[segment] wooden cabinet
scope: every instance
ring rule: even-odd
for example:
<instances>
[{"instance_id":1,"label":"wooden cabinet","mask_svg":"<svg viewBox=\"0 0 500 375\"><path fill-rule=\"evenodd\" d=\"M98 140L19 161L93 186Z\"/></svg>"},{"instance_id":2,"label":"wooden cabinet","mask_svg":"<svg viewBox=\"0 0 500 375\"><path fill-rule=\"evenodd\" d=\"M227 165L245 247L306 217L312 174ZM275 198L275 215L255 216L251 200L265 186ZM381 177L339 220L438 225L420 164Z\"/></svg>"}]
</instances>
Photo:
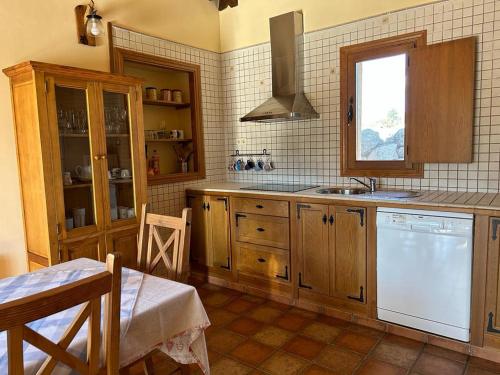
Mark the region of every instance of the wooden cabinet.
<instances>
[{"instance_id":1,"label":"wooden cabinet","mask_svg":"<svg viewBox=\"0 0 500 375\"><path fill-rule=\"evenodd\" d=\"M238 270L244 273L266 278L271 279L275 279L289 281L289 252L286 250L273 248L246 243L237 243L235 247L235 251L237 255L238 262L237 266Z\"/></svg>"},{"instance_id":2,"label":"wooden cabinet","mask_svg":"<svg viewBox=\"0 0 500 375\"><path fill-rule=\"evenodd\" d=\"M218 196L193 195L188 197L188 204L192 209L191 248L191 261L199 265L227 271L231 269L230 233L229 224L229 201L228 197Z\"/></svg>"},{"instance_id":3,"label":"wooden cabinet","mask_svg":"<svg viewBox=\"0 0 500 375\"><path fill-rule=\"evenodd\" d=\"M296 209L298 226L297 231L298 288L311 293L328 296L342 300L366 304L367 251L366 236L366 208L355 207L331 206L319 204L297 203Z\"/></svg>"},{"instance_id":4,"label":"wooden cabinet","mask_svg":"<svg viewBox=\"0 0 500 375\"><path fill-rule=\"evenodd\" d=\"M122 262L122 266L129 268L136 269L138 265L137 262L138 251L137 244L137 230L134 228L126 230L120 230L115 232L107 233L106 236L106 246L107 252L120 252L122 255L121 260Z\"/></svg>"},{"instance_id":5,"label":"wooden cabinet","mask_svg":"<svg viewBox=\"0 0 500 375\"><path fill-rule=\"evenodd\" d=\"M236 212L235 215L235 240L241 242L246 242L261 245L284 249L289 249L289 220L285 218Z\"/></svg>"},{"instance_id":6,"label":"wooden cabinet","mask_svg":"<svg viewBox=\"0 0 500 375\"><path fill-rule=\"evenodd\" d=\"M488 236L487 272L486 285L485 322L485 344L489 346L500 347L500 218L490 218Z\"/></svg>"},{"instance_id":7,"label":"wooden cabinet","mask_svg":"<svg viewBox=\"0 0 500 375\"><path fill-rule=\"evenodd\" d=\"M28 62L3 70L10 79L24 216L24 224L30 269L45 266L80 257L86 257L103 260L106 253L119 248L125 259L133 259L136 255L136 236L139 226L137 210L146 200L146 181L141 96L141 81L133 78L74 68L35 62ZM119 238L126 238L118 246L115 242ZM106 240L108 233L116 240Z\"/></svg>"}]
</instances>

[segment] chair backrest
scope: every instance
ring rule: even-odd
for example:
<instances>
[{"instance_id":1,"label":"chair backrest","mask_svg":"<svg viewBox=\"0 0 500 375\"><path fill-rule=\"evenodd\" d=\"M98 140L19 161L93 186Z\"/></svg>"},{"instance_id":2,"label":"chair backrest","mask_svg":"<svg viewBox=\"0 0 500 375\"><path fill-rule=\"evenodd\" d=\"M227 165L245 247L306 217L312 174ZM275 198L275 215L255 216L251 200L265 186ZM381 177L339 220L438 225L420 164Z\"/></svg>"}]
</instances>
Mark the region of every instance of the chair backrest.
<instances>
[{"instance_id":1,"label":"chair backrest","mask_svg":"<svg viewBox=\"0 0 500 375\"><path fill-rule=\"evenodd\" d=\"M19 375L24 373L23 349L23 340L49 355L36 375L51 374L58 362L62 362L79 373L91 375L101 373L118 374L119 368L120 307L121 287L121 260L119 254L108 254L106 271L62 286L6 303L0 305L0 331L7 331L8 365L10 375ZM71 308L83 304L73 321L68 327L58 343L53 342L29 328L26 324ZM83 361L66 350L88 317L87 362ZM105 294L103 338L105 358L104 363L105 369L101 367L100 355L101 351L101 298Z\"/></svg>"},{"instance_id":2,"label":"chair backrest","mask_svg":"<svg viewBox=\"0 0 500 375\"><path fill-rule=\"evenodd\" d=\"M146 204L142 205L141 225L138 242L138 257L137 259L138 269L141 269L144 247L144 241L147 233L147 239L146 259L144 272L151 273L156 269L162 260L167 272L167 277L172 280L179 281L185 281L189 261L191 208L184 208L181 217L174 217L155 214L146 212ZM171 231L169 238L164 242L161 237L159 228L163 228ZM155 242L158 252L153 259L153 244ZM170 252L168 248L173 248Z\"/></svg>"}]
</instances>

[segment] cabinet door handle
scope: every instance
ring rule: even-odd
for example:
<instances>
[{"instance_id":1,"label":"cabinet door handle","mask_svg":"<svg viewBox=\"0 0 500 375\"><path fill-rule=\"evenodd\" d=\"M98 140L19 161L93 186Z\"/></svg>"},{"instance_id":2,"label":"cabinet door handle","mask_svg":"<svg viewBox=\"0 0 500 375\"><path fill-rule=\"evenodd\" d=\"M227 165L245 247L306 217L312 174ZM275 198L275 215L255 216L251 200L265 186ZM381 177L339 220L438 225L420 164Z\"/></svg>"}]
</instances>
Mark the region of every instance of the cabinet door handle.
<instances>
[{"instance_id":1,"label":"cabinet door handle","mask_svg":"<svg viewBox=\"0 0 500 375\"><path fill-rule=\"evenodd\" d=\"M297 219L300 219L300 213L301 209L311 208L311 206L306 204L297 204Z\"/></svg>"},{"instance_id":2,"label":"cabinet door handle","mask_svg":"<svg viewBox=\"0 0 500 375\"><path fill-rule=\"evenodd\" d=\"M363 228L364 224L364 209L347 209L346 211L349 213L356 213L360 215L360 224Z\"/></svg>"},{"instance_id":3,"label":"cabinet door handle","mask_svg":"<svg viewBox=\"0 0 500 375\"><path fill-rule=\"evenodd\" d=\"M325 214L322 219L323 223L326 224L327 224L328 220L328 218L326 214Z\"/></svg>"},{"instance_id":4,"label":"cabinet door handle","mask_svg":"<svg viewBox=\"0 0 500 375\"><path fill-rule=\"evenodd\" d=\"M100 155L96 155L92 158L97 161L98 160L100 159Z\"/></svg>"},{"instance_id":5,"label":"cabinet door handle","mask_svg":"<svg viewBox=\"0 0 500 375\"><path fill-rule=\"evenodd\" d=\"M227 211L228 206L227 202L227 198L217 198L217 201L224 201L225 212L226 211Z\"/></svg>"},{"instance_id":6,"label":"cabinet door handle","mask_svg":"<svg viewBox=\"0 0 500 375\"><path fill-rule=\"evenodd\" d=\"M238 214L235 215L236 220L236 224L237 228L239 224L239 218L246 218L246 215L236 213Z\"/></svg>"},{"instance_id":7,"label":"cabinet door handle","mask_svg":"<svg viewBox=\"0 0 500 375\"><path fill-rule=\"evenodd\" d=\"M265 208L261 205L259 204L255 206L257 207L255 208L261 209Z\"/></svg>"},{"instance_id":8,"label":"cabinet door handle","mask_svg":"<svg viewBox=\"0 0 500 375\"><path fill-rule=\"evenodd\" d=\"M264 263L267 261L263 258L259 258L256 260L260 263Z\"/></svg>"},{"instance_id":9,"label":"cabinet door handle","mask_svg":"<svg viewBox=\"0 0 500 375\"><path fill-rule=\"evenodd\" d=\"M352 97L350 97L347 112L347 125L350 126L353 120L354 114L354 105L353 107L354 102L354 98Z\"/></svg>"},{"instance_id":10,"label":"cabinet door handle","mask_svg":"<svg viewBox=\"0 0 500 375\"><path fill-rule=\"evenodd\" d=\"M360 302L364 302L364 298L363 291L364 290L363 286L360 286L360 293L359 297L347 296L348 299L356 300Z\"/></svg>"},{"instance_id":11,"label":"cabinet door handle","mask_svg":"<svg viewBox=\"0 0 500 375\"><path fill-rule=\"evenodd\" d=\"M264 232L266 230L264 228L258 227L260 228L255 229L260 232Z\"/></svg>"},{"instance_id":12,"label":"cabinet door handle","mask_svg":"<svg viewBox=\"0 0 500 375\"><path fill-rule=\"evenodd\" d=\"M312 289L312 287L304 284L302 282L302 276L300 272L299 274L299 287L302 288L308 289Z\"/></svg>"},{"instance_id":13,"label":"cabinet door handle","mask_svg":"<svg viewBox=\"0 0 500 375\"><path fill-rule=\"evenodd\" d=\"M231 258L227 257L227 266L219 266L224 269L230 270L230 259Z\"/></svg>"},{"instance_id":14,"label":"cabinet door handle","mask_svg":"<svg viewBox=\"0 0 500 375\"><path fill-rule=\"evenodd\" d=\"M206 210L206 204L205 201L202 205L203 210Z\"/></svg>"},{"instance_id":15,"label":"cabinet door handle","mask_svg":"<svg viewBox=\"0 0 500 375\"><path fill-rule=\"evenodd\" d=\"M334 223L334 216L332 215L330 215L329 221L330 225L333 225Z\"/></svg>"},{"instance_id":16,"label":"cabinet door handle","mask_svg":"<svg viewBox=\"0 0 500 375\"><path fill-rule=\"evenodd\" d=\"M496 218L494 219L492 219L492 240L497 240L498 236L497 235L498 227L500 224L500 219Z\"/></svg>"},{"instance_id":17,"label":"cabinet door handle","mask_svg":"<svg viewBox=\"0 0 500 375\"><path fill-rule=\"evenodd\" d=\"M209 204L208 202L206 207L209 212L210 210L210 202Z\"/></svg>"},{"instance_id":18,"label":"cabinet door handle","mask_svg":"<svg viewBox=\"0 0 500 375\"><path fill-rule=\"evenodd\" d=\"M276 274L276 278L278 278L282 279L287 280L289 279L288 272L288 266L285 266L285 275L282 275Z\"/></svg>"}]
</instances>

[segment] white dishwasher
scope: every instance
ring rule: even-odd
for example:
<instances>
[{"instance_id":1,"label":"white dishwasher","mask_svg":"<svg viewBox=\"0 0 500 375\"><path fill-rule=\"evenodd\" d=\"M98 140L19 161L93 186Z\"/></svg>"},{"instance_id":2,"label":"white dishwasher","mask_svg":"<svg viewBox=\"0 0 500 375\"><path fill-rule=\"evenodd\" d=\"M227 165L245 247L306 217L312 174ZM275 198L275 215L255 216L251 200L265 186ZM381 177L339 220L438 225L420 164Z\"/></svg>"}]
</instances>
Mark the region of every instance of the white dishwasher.
<instances>
[{"instance_id":1,"label":"white dishwasher","mask_svg":"<svg viewBox=\"0 0 500 375\"><path fill-rule=\"evenodd\" d=\"M473 237L473 215L459 213L388 208L378 208L377 213L377 310L379 319L466 342L470 340L470 317Z\"/></svg>"}]
</instances>

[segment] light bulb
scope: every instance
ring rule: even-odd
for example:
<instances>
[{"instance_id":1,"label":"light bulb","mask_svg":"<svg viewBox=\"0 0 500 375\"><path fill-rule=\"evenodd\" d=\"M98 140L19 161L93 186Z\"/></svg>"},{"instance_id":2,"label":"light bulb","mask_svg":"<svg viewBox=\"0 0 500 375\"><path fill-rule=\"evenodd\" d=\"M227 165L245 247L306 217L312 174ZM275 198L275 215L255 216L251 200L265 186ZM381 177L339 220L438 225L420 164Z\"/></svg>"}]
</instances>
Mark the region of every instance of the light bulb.
<instances>
[{"instance_id":1,"label":"light bulb","mask_svg":"<svg viewBox=\"0 0 500 375\"><path fill-rule=\"evenodd\" d=\"M94 13L92 13L87 16L87 34L91 35L95 37L96 37L104 35L104 29L103 25L101 21L102 17Z\"/></svg>"}]
</instances>

